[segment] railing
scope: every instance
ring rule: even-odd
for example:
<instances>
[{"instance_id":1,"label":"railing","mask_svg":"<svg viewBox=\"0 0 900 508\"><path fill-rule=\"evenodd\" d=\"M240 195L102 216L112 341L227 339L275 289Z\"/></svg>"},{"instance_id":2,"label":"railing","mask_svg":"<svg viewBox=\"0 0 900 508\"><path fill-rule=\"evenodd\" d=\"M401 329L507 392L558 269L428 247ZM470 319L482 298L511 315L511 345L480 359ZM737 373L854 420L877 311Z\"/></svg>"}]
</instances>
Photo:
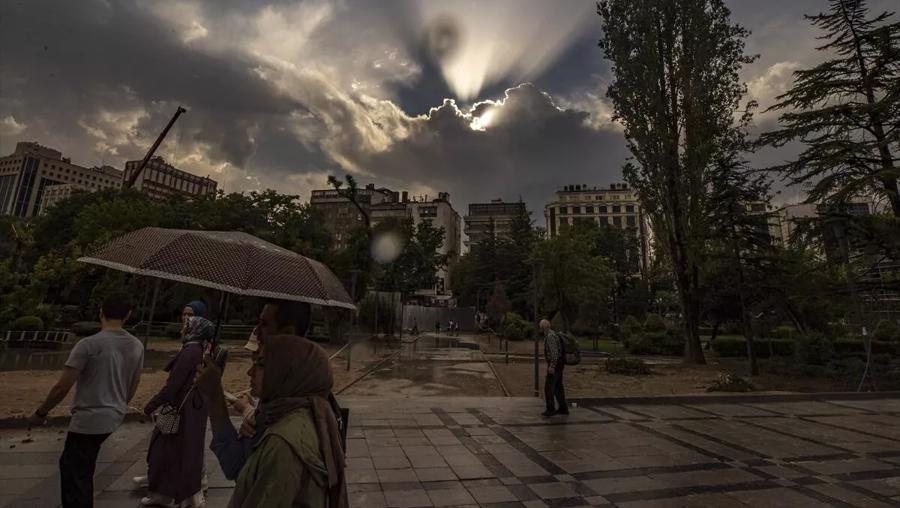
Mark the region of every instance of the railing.
<instances>
[{"instance_id":1,"label":"railing","mask_svg":"<svg viewBox=\"0 0 900 508\"><path fill-rule=\"evenodd\" d=\"M44 344L49 344L53 345L66 343L73 335L70 331L64 330L25 331L13 331L11 330L0 336L0 342L7 344L29 343Z\"/></svg>"}]
</instances>

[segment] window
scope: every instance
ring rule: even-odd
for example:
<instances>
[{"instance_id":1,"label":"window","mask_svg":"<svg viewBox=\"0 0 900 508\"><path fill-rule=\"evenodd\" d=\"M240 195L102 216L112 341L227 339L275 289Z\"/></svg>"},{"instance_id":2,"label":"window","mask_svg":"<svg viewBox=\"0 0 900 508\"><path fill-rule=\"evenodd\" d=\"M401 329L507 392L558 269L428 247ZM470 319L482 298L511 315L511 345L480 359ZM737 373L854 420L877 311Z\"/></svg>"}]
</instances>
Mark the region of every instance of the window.
<instances>
[{"instance_id":1,"label":"window","mask_svg":"<svg viewBox=\"0 0 900 508\"><path fill-rule=\"evenodd\" d=\"M574 206L572 209L572 213L575 215L577 215L581 213L581 207L579 206Z\"/></svg>"},{"instance_id":2,"label":"window","mask_svg":"<svg viewBox=\"0 0 900 508\"><path fill-rule=\"evenodd\" d=\"M614 217L613 218L613 225L618 226L616 227L621 227L622 223L621 218L622 217L616 216Z\"/></svg>"},{"instance_id":3,"label":"window","mask_svg":"<svg viewBox=\"0 0 900 508\"><path fill-rule=\"evenodd\" d=\"M599 206L598 209L598 213L604 214L607 213L607 207L605 206Z\"/></svg>"},{"instance_id":4,"label":"window","mask_svg":"<svg viewBox=\"0 0 900 508\"><path fill-rule=\"evenodd\" d=\"M634 206L632 205L626 205L625 209L626 211L626 213L634 213Z\"/></svg>"},{"instance_id":5,"label":"window","mask_svg":"<svg viewBox=\"0 0 900 508\"><path fill-rule=\"evenodd\" d=\"M592 206L587 206L585 210L585 213L588 214L593 214L594 212L594 207Z\"/></svg>"},{"instance_id":6,"label":"window","mask_svg":"<svg viewBox=\"0 0 900 508\"><path fill-rule=\"evenodd\" d=\"M621 206L617 205L615 205L612 207L613 213L621 213Z\"/></svg>"},{"instance_id":7,"label":"window","mask_svg":"<svg viewBox=\"0 0 900 508\"><path fill-rule=\"evenodd\" d=\"M560 207L559 210L559 214L562 215L567 215L568 213L568 208L566 207Z\"/></svg>"},{"instance_id":8,"label":"window","mask_svg":"<svg viewBox=\"0 0 900 508\"><path fill-rule=\"evenodd\" d=\"M636 227L636 218L634 215L630 215L626 217L626 223L628 227Z\"/></svg>"}]
</instances>

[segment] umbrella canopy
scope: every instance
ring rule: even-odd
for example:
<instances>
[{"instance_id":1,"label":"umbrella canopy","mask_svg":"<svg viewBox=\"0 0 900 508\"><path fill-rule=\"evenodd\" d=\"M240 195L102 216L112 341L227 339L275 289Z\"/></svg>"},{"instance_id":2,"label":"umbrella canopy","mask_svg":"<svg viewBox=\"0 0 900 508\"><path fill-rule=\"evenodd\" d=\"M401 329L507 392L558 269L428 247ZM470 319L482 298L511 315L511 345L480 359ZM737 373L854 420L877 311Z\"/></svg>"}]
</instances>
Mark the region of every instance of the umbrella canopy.
<instances>
[{"instance_id":1,"label":"umbrella canopy","mask_svg":"<svg viewBox=\"0 0 900 508\"><path fill-rule=\"evenodd\" d=\"M305 302L313 304L354 309L352 301L338 278L323 264L245 233L233 232L180 230L146 227L116 238L78 261L102 266L121 271L211 288L239 295Z\"/></svg>"}]
</instances>

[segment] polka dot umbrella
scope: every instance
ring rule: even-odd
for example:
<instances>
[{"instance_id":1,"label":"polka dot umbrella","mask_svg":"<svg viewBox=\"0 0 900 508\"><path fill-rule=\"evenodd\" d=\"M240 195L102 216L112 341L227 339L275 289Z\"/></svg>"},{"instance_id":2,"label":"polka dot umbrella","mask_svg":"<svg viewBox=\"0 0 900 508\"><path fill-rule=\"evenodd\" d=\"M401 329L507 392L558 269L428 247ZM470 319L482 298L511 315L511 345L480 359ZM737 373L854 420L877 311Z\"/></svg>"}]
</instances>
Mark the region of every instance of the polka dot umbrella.
<instances>
[{"instance_id":1,"label":"polka dot umbrella","mask_svg":"<svg viewBox=\"0 0 900 508\"><path fill-rule=\"evenodd\" d=\"M339 280L324 264L242 232L180 230L146 227L114 239L78 261L135 274L211 288L237 295L305 302L318 305L355 309L352 300Z\"/></svg>"}]
</instances>

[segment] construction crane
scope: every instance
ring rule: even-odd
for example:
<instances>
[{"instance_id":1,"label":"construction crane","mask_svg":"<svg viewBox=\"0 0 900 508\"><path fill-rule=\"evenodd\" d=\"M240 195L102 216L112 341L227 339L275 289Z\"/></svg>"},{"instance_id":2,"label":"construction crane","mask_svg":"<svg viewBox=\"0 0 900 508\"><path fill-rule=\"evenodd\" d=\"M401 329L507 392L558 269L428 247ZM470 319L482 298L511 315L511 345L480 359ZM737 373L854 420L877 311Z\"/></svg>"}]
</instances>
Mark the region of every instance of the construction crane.
<instances>
[{"instance_id":1,"label":"construction crane","mask_svg":"<svg viewBox=\"0 0 900 508\"><path fill-rule=\"evenodd\" d=\"M169 131L181 114L185 113L187 110L180 105L171 119L160 134L143 159L140 165L124 184L123 189L131 189L163 140L164 140Z\"/></svg>"}]
</instances>

